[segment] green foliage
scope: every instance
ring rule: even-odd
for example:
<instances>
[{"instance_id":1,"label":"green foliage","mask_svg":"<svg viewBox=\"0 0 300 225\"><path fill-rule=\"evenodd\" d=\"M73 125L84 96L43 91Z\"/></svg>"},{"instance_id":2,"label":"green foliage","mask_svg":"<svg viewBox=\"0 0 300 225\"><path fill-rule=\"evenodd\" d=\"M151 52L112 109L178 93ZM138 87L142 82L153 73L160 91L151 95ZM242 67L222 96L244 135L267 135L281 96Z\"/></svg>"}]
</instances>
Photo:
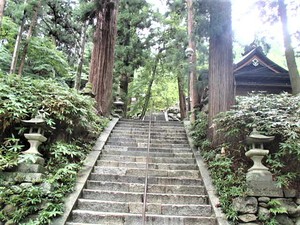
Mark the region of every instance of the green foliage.
<instances>
[{"instance_id":1,"label":"green foliage","mask_svg":"<svg viewBox=\"0 0 300 225\"><path fill-rule=\"evenodd\" d=\"M63 213L63 203L65 195L73 190L77 173L81 166L95 139L107 124L107 119L100 117L95 110L95 101L90 97L81 95L63 83L59 82L54 79L36 79L29 77L6 76L0 75L0 127L1 131L0 142L0 171L11 169L19 163L25 162L34 163L37 159L32 155L28 154L24 155L19 155L21 150L24 150L25 141L23 135L25 131L20 120L33 118L39 109L45 109L47 127L52 127L52 130L45 131L48 139L40 148L40 152L42 152L46 161L47 172L44 179L36 181L30 187L22 185L23 179L22 175L14 177L13 181L0 181L0 222L12 221L18 224L24 224L28 225L32 224L39 225L49 224L52 218ZM28 221L24 219L31 215L37 215L37 217ZM51 191L42 187L43 185L50 186ZM10 213L6 206L13 209L14 213Z\"/></svg>"},{"instance_id":2,"label":"green foliage","mask_svg":"<svg viewBox=\"0 0 300 225\"><path fill-rule=\"evenodd\" d=\"M213 148L205 138L205 134L207 127L203 116L199 116L193 126L192 134L196 145L198 146L203 157L207 161L214 184L220 197L220 203L223 210L229 219L236 220L237 216L231 205L231 199L236 196L241 196L245 194L245 173L247 169L251 167L251 161L245 156L245 152L248 148L245 143L246 136L249 135L252 130L253 125L256 125L258 130L266 135L271 135L275 136L275 140L271 143L265 146L271 152L265 160L266 165L270 168L275 177L278 186L282 187L293 186L297 187L300 179L299 156L300 152L299 143L300 127L299 120L300 106L299 101L300 96L292 96L286 93L279 95L252 94L248 96L238 97L236 106L232 110L220 114L214 119L215 125L218 129L219 137L223 138L223 145ZM271 201L269 206L273 215L286 212L282 207ZM272 225L278 224L275 219L271 218L265 221L265 224Z\"/></svg>"},{"instance_id":3,"label":"green foliage","mask_svg":"<svg viewBox=\"0 0 300 225\"><path fill-rule=\"evenodd\" d=\"M237 99L238 103L235 107L235 109L219 115L216 119L217 127L219 128L219 132L227 136L227 140L233 142L232 144L233 148L242 149L247 148L241 143L251 131L253 125L256 125L259 131L266 135L271 135L275 136L275 140L271 144L266 146L271 152L266 161L269 167L275 176L279 186L287 186L292 183L297 181L300 177L299 169L300 153L299 149L300 144L299 140L300 130L299 118L300 114L300 103L299 105L300 96L292 96L286 93L282 93L284 94L278 95L252 94L246 97L240 97Z\"/></svg>"},{"instance_id":4,"label":"green foliage","mask_svg":"<svg viewBox=\"0 0 300 225\"><path fill-rule=\"evenodd\" d=\"M268 202L268 203L269 208L270 206L269 211L274 215L280 214L287 213L287 209L281 206L281 203L278 201L273 199Z\"/></svg>"},{"instance_id":5,"label":"green foliage","mask_svg":"<svg viewBox=\"0 0 300 225\"><path fill-rule=\"evenodd\" d=\"M0 211L0 220L4 221L7 220L11 220L17 222L23 219L28 215L32 213L37 210L43 199L45 197L41 188L35 186L25 187L17 186L15 185L11 186L7 185L7 186L1 188L0 194L1 204L8 205L15 209L15 210L8 212L4 210Z\"/></svg>"},{"instance_id":6,"label":"green foliage","mask_svg":"<svg viewBox=\"0 0 300 225\"><path fill-rule=\"evenodd\" d=\"M56 169L56 168L60 168L64 166L70 166L70 162L71 163L76 165L76 163L78 164L84 159L87 152L83 150L85 150L90 148L93 146L87 145L82 145L84 144L78 142L74 142L69 144L64 142L59 141L51 145L49 152L50 152L50 159L48 163L48 170L52 171Z\"/></svg>"},{"instance_id":7,"label":"green foliage","mask_svg":"<svg viewBox=\"0 0 300 225\"><path fill-rule=\"evenodd\" d=\"M48 175L43 181L43 184L51 185L52 190L48 191L39 186L34 185L29 187L19 186L17 182L3 182L0 188L0 221L6 221L11 220L18 223L26 218L30 215L38 213L37 218L21 224L28 225L33 224L38 225L49 224L52 218L62 214L63 212L63 205L64 197L73 190L76 179L77 173L87 152L92 147L86 144L86 148L80 147L73 143L67 143L59 142L52 145L50 149L51 155L47 163ZM10 214L1 207L7 205L11 206L16 209L17 213ZM75 161L79 161L76 164Z\"/></svg>"},{"instance_id":8,"label":"green foliage","mask_svg":"<svg viewBox=\"0 0 300 225\"><path fill-rule=\"evenodd\" d=\"M18 156L20 151L24 146L19 144L19 139L15 138L13 134L12 137L8 138L5 139L3 143L0 147L0 171L11 168L17 165L18 161Z\"/></svg>"},{"instance_id":9,"label":"green foliage","mask_svg":"<svg viewBox=\"0 0 300 225\"><path fill-rule=\"evenodd\" d=\"M223 156L220 157L216 157L209 162L209 168L211 172L211 176L216 189L220 196L220 204L228 219L233 221L237 220L237 212L233 209L232 204L232 199L239 196L243 196L246 192L245 177L245 172L241 169L236 169L233 164L235 159Z\"/></svg>"},{"instance_id":10,"label":"green foliage","mask_svg":"<svg viewBox=\"0 0 300 225\"><path fill-rule=\"evenodd\" d=\"M37 110L43 108L47 114L46 119L48 124L56 128L56 132L64 131L66 138L69 133L75 135L80 132L80 136L98 134L106 123L97 115L94 107L95 103L90 97L81 95L66 85L59 83L53 79L44 80L27 77L22 78L15 76L5 76L0 75L0 128L4 133L14 127L18 126L22 119L28 119L34 116L37 112Z\"/></svg>"},{"instance_id":11,"label":"green foliage","mask_svg":"<svg viewBox=\"0 0 300 225\"><path fill-rule=\"evenodd\" d=\"M271 219L265 222L265 225L279 225L279 224L275 218L271 218Z\"/></svg>"},{"instance_id":12,"label":"green foliage","mask_svg":"<svg viewBox=\"0 0 300 225\"><path fill-rule=\"evenodd\" d=\"M173 77L161 76L156 79L153 85L152 90L152 95L151 100L153 104L153 109L158 111L163 110L175 105L178 101L178 91L177 82ZM142 70L142 71L133 81L130 85L129 94L129 98L136 98L137 100L130 108L129 116L134 116L141 112L142 107L144 102L145 96L144 96L147 90L147 86L150 78L147 74L147 71Z\"/></svg>"},{"instance_id":13,"label":"green foliage","mask_svg":"<svg viewBox=\"0 0 300 225\"><path fill-rule=\"evenodd\" d=\"M70 66L77 62L79 51L78 44L80 41L80 34L82 23L80 22L81 20L78 15L79 6L80 6L78 1L73 1L58 0L54 1L43 1L45 5L43 9L43 18L40 22L40 31L37 36L50 38L53 42L57 49L68 56L64 59L69 63Z\"/></svg>"},{"instance_id":14,"label":"green foliage","mask_svg":"<svg viewBox=\"0 0 300 225\"><path fill-rule=\"evenodd\" d=\"M35 74L39 76L46 77L62 77L67 78L69 75L69 70L70 70L66 55L62 52L58 50L53 42L48 38L35 37L31 40L27 57L28 57L27 62L27 73L31 74Z\"/></svg>"},{"instance_id":15,"label":"green foliage","mask_svg":"<svg viewBox=\"0 0 300 225\"><path fill-rule=\"evenodd\" d=\"M200 112L196 115L197 119L192 125L191 131L190 134L192 137L194 141L194 145L198 147L205 147L200 145L207 145L207 143L208 142L206 142L202 140L206 139L208 126L208 121L206 113ZM209 142L208 144L209 146L210 144Z\"/></svg>"},{"instance_id":16,"label":"green foliage","mask_svg":"<svg viewBox=\"0 0 300 225\"><path fill-rule=\"evenodd\" d=\"M246 190L245 179L245 174L242 167L240 168L236 168L236 164L237 160L231 153L228 144L224 144L215 149L212 149L211 142L206 139L207 132L208 126L208 120L207 115L203 113L198 113L196 121L192 124L190 133L193 139L194 143L198 147L203 158L208 164L208 165L212 179L220 199L220 204L228 219L236 222L238 216L237 212L233 209L232 204L232 199L239 196L243 196ZM226 155L225 153L220 154L220 149L227 149Z\"/></svg>"}]
</instances>

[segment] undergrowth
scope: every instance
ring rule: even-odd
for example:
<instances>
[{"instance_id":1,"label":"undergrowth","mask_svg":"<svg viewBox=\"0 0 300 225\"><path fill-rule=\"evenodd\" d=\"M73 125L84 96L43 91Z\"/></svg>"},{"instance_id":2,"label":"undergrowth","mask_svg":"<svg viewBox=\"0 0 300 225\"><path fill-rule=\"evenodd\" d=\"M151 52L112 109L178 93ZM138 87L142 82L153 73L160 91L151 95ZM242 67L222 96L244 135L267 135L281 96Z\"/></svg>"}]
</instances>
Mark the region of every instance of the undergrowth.
<instances>
[{"instance_id":1,"label":"undergrowth","mask_svg":"<svg viewBox=\"0 0 300 225\"><path fill-rule=\"evenodd\" d=\"M84 159L92 147L97 137L107 124L108 120L99 116L95 108L95 101L90 97L81 95L75 90L70 88L66 85L53 79L35 79L30 77L4 76L0 74L0 128L1 132L0 141L0 172L10 171L20 163L26 161L34 161L35 157L31 155L23 155L20 153L29 146L23 135L27 130L22 123L22 120L34 117L41 108L45 111L45 117L48 129L44 135L49 139L39 148L45 159L45 167L47 171L44 178L37 180L32 183L24 182L24 178L20 175L8 180L0 175L0 222L7 222L11 224L42 225L50 223L51 219L63 213L63 204L65 196L72 191L76 180L77 173L82 165Z\"/></svg>"},{"instance_id":2,"label":"undergrowth","mask_svg":"<svg viewBox=\"0 0 300 225\"><path fill-rule=\"evenodd\" d=\"M206 114L200 113L191 128L191 136L193 137L194 143L199 149L204 159L207 163L215 186L220 198L220 204L228 219L233 221L237 221L237 215L232 206L232 198L246 195L246 183L245 185L246 172L252 165L251 160L245 156L245 152L249 149L245 142L246 136L250 134L254 125L262 134L276 136L273 142L264 146L271 152L264 161L265 165L271 170L278 186L283 187L296 188L299 192L300 168L300 124L299 120L300 112L300 96L292 96L286 93L279 95L251 94L251 95L237 98L237 103L232 110L220 114L214 119L214 124L218 129L218 137L222 139L222 144L214 147L207 138L208 122Z\"/></svg>"}]
</instances>

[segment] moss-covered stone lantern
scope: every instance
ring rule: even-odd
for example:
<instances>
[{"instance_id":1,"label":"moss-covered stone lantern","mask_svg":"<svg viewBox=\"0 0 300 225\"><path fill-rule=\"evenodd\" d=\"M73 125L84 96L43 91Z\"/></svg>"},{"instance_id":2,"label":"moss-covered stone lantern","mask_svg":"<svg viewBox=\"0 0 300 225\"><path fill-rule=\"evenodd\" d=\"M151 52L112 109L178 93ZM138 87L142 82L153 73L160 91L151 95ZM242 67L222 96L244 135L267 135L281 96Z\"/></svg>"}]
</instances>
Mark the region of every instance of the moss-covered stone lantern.
<instances>
[{"instance_id":1,"label":"moss-covered stone lantern","mask_svg":"<svg viewBox=\"0 0 300 225\"><path fill-rule=\"evenodd\" d=\"M24 154L33 154L41 156L41 153L38 152L38 148L41 143L46 141L48 139L44 136L44 132L46 125L46 123L44 119L44 115L43 110L40 110L37 115L33 118L29 120L22 120L22 121L25 125L29 127L29 133L25 133L24 135L30 144L30 148L27 150L22 153Z\"/></svg>"},{"instance_id":2,"label":"moss-covered stone lantern","mask_svg":"<svg viewBox=\"0 0 300 225\"><path fill-rule=\"evenodd\" d=\"M249 169L246 175L246 178L248 190L248 194L251 196L258 196L279 197L283 196L282 190L275 185L275 181L273 181L273 177L271 173L267 167L262 164L262 159L270 152L264 148L263 144L270 142L274 140L274 136L266 136L259 133L254 126L253 130L247 138L246 141L251 147L250 150L245 153L246 156L250 158L253 162L253 166Z\"/></svg>"},{"instance_id":3,"label":"moss-covered stone lantern","mask_svg":"<svg viewBox=\"0 0 300 225\"><path fill-rule=\"evenodd\" d=\"M121 100L118 96L116 100L116 101L113 102L114 108L115 108L114 111L115 115L119 116L117 117L122 117L123 113L123 110L124 102L122 101Z\"/></svg>"}]
</instances>

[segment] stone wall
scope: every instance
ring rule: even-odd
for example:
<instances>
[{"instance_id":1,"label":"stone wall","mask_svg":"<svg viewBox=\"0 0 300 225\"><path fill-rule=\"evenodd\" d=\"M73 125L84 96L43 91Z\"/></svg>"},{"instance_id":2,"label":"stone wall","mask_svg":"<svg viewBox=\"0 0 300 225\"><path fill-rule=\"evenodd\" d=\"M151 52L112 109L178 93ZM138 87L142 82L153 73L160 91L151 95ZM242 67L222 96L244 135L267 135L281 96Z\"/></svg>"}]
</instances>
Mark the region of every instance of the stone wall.
<instances>
[{"instance_id":1,"label":"stone wall","mask_svg":"<svg viewBox=\"0 0 300 225\"><path fill-rule=\"evenodd\" d=\"M300 197L296 195L295 191L287 191L284 198L268 197L240 197L233 199L233 205L234 209L238 212L238 217L239 225L263 225L268 223L266 222L273 218L277 221L278 225L300 225Z\"/></svg>"}]
</instances>

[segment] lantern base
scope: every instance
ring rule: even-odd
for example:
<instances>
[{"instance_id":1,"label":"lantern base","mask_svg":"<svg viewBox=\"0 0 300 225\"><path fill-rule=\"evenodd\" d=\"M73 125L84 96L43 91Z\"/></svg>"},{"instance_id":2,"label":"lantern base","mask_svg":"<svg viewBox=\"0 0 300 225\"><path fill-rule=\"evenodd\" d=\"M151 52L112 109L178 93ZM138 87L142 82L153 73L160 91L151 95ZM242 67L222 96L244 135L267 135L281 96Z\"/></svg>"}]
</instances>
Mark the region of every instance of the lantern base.
<instances>
[{"instance_id":1,"label":"lantern base","mask_svg":"<svg viewBox=\"0 0 300 225\"><path fill-rule=\"evenodd\" d=\"M42 154L38 152L38 148L41 143L46 141L47 139L46 137L41 134L37 133L27 133L25 134L24 135L26 139L27 139L30 144L30 148L22 153L25 154L32 154L39 155L41 156Z\"/></svg>"},{"instance_id":2,"label":"lantern base","mask_svg":"<svg viewBox=\"0 0 300 225\"><path fill-rule=\"evenodd\" d=\"M247 190L248 196L252 196L261 197L261 196L268 197L283 197L283 192L281 188L277 187L274 181L258 181L255 180L251 181L247 181Z\"/></svg>"}]
</instances>

